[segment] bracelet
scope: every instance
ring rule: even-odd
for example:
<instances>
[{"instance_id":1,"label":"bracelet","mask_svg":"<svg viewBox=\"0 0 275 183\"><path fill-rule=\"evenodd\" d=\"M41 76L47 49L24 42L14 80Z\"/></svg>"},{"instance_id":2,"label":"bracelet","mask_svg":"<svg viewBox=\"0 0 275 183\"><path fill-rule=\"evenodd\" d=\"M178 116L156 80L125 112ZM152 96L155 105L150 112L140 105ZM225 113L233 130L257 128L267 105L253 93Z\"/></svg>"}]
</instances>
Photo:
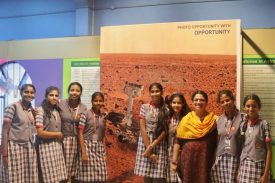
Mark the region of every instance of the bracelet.
<instances>
[{"instance_id":1,"label":"bracelet","mask_svg":"<svg viewBox=\"0 0 275 183\"><path fill-rule=\"evenodd\" d=\"M149 157L153 158L151 157L156 157L156 154L150 154L152 155Z\"/></svg>"}]
</instances>

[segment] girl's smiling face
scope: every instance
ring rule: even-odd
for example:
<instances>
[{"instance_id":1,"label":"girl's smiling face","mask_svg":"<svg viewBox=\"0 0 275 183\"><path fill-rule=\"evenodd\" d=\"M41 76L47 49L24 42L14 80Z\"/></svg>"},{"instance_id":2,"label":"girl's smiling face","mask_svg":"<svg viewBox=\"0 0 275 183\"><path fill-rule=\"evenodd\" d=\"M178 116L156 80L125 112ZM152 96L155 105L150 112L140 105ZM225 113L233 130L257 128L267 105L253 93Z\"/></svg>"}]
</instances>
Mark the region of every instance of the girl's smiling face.
<instances>
[{"instance_id":1,"label":"girl's smiling face","mask_svg":"<svg viewBox=\"0 0 275 183\"><path fill-rule=\"evenodd\" d=\"M26 89L22 91L24 92L21 93L22 101L29 103L33 100L35 96L35 92L33 88L34 87L27 86L29 87L24 88Z\"/></svg>"},{"instance_id":2,"label":"girl's smiling face","mask_svg":"<svg viewBox=\"0 0 275 183\"><path fill-rule=\"evenodd\" d=\"M95 112L100 112L101 107L103 107L104 103L104 102L103 98L99 95L97 95L92 101L92 107Z\"/></svg>"},{"instance_id":3,"label":"girl's smiling face","mask_svg":"<svg viewBox=\"0 0 275 183\"><path fill-rule=\"evenodd\" d=\"M160 89L156 86L155 85L151 88L150 93L150 95L153 103L158 104L161 100L162 96L162 92L161 89Z\"/></svg>"},{"instance_id":4,"label":"girl's smiling face","mask_svg":"<svg viewBox=\"0 0 275 183\"><path fill-rule=\"evenodd\" d=\"M69 98L72 100L76 100L80 98L81 94L81 90L79 86L75 84L71 86L69 92Z\"/></svg>"},{"instance_id":5,"label":"girl's smiling face","mask_svg":"<svg viewBox=\"0 0 275 183\"><path fill-rule=\"evenodd\" d=\"M226 113L231 112L229 111L235 110L235 104L234 100L225 94L222 94L219 100L219 102L221 106L224 110Z\"/></svg>"},{"instance_id":6,"label":"girl's smiling face","mask_svg":"<svg viewBox=\"0 0 275 183\"><path fill-rule=\"evenodd\" d=\"M183 104L180 98L176 96L176 98L175 96L171 102L171 106L175 114L176 112L176 114L180 113L183 107Z\"/></svg>"},{"instance_id":7,"label":"girl's smiling face","mask_svg":"<svg viewBox=\"0 0 275 183\"><path fill-rule=\"evenodd\" d=\"M254 100L252 99L248 99L250 100L247 100L244 106L244 110L247 114L250 119L254 119L258 118L259 114L260 108L259 104Z\"/></svg>"}]
</instances>

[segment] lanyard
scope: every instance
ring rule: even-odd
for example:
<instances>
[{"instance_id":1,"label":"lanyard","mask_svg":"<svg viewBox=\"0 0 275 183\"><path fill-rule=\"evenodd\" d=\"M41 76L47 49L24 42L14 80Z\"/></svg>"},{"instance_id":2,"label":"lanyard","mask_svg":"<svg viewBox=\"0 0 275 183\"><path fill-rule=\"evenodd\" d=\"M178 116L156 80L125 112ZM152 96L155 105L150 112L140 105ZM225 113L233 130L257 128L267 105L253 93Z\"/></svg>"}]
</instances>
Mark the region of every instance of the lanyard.
<instances>
[{"instance_id":1,"label":"lanyard","mask_svg":"<svg viewBox=\"0 0 275 183\"><path fill-rule=\"evenodd\" d=\"M35 121L32 111L33 110L30 104L29 108L25 108L22 103L21 101L20 103L24 112L29 120L29 121L33 126L34 124L34 119ZM31 111L31 116L30 114Z\"/></svg>"},{"instance_id":2,"label":"lanyard","mask_svg":"<svg viewBox=\"0 0 275 183\"><path fill-rule=\"evenodd\" d=\"M101 119L101 115L96 114L91 108L91 111L93 115L95 123L95 128L98 129L99 127L99 120Z\"/></svg>"},{"instance_id":3,"label":"lanyard","mask_svg":"<svg viewBox=\"0 0 275 183\"><path fill-rule=\"evenodd\" d=\"M230 132L234 130L234 126L233 125L235 121L237 114L238 116L238 111L236 108L235 113L233 117L232 119L231 117L232 120L229 119L225 113L225 115L227 119L227 122L225 123L226 133L226 138L229 139L230 139L229 136L230 136Z\"/></svg>"},{"instance_id":4,"label":"lanyard","mask_svg":"<svg viewBox=\"0 0 275 183\"><path fill-rule=\"evenodd\" d=\"M78 115L79 107L79 103L76 109L76 112L74 117L74 121L76 121L77 115Z\"/></svg>"},{"instance_id":5,"label":"lanyard","mask_svg":"<svg viewBox=\"0 0 275 183\"><path fill-rule=\"evenodd\" d=\"M53 109L52 113L54 117L54 118L56 122L58 117L57 114L57 110L55 109Z\"/></svg>"},{"instance_id":6,"label":"lanyard","mask_svg":"<svg viewBox=\"0 0 275 183\"><path fill-rule=\"evenodd\" d=\"M226 124L227 122L227 124L230 123L230 125L226 125L226 138L229 139L230 132L234 122L234 120L227 120ZM228 126L229 126L229 127L228 128Z\"/></svg>"},{"instance_id":7,"label":"lanyard","mask_svg":"<svg viewBox=\"0 0 275 183\"><path fill-rule=\"evenodd\" d=\"M149 112L153 117L156 121L159 113L159 108L154 106L155 105L149 104Z\"/></svg>"},{"instance_id":8,"label":"lanyard","mask_svg":"<svg viewBox=\"0 0 275 183\"><path fill-rule=\"evenodd\" d=\"M230 139L229 136L230 136L230 132L233 131L234 126L233 125L235 121L236 116L234 116L232 120L228 119L227 120L226 124L225 122L226 134L226 138L229 139Z\"/></svg>"}]
</instances>

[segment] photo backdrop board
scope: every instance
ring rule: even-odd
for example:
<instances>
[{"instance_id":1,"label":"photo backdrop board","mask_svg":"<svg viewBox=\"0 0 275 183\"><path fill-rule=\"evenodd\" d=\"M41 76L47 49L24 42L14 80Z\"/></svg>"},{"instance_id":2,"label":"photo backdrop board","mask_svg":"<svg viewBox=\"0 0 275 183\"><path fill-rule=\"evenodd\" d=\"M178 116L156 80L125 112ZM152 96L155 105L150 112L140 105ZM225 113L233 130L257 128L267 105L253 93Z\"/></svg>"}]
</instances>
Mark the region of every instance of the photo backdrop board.
<instances>
[{"instance_id":1,"label":"photo backdrop board","mask_svg":"<svg viewBox=\"0 0 275 183\"><path fill-rule=\"evenodd\" d=\"M221 110L216 103L216 97L219 90L224 89L230 89L237 94L237 104L239 107L240 95L241 60L240 56L241 50L240 20L218 20L216 21L178 22L172 23L149 24L105 27L101 28L100 60L101 58L101 73L100 77L101 89L104 93L106 100L106 106L109 111L115 111L126 116L129 111L132 113L132 126L138 127L138 117L141 104L150 101L148 89L149 85L153 82L160 82L164 87L164 96L172 94L174 92L183 92L189 105L191 104L191 94L198 89L206 91L209 95L209 110L214 112L220 115ZM135 149L126 148L130 147L115 140L112 134L107 134L108 139L112 139L113 145L108 151L108 161L110 180L120 182L127 181L140 182L142 179L133 175L135 159ZM136 91L137 88L142 89L141 94L137 95L133 98L129 93L129 82L131 90ZM111 124L107 127L113 131L118 130ZM116 146L120 147L115 149Z\"/></svg>"}]
</instances>

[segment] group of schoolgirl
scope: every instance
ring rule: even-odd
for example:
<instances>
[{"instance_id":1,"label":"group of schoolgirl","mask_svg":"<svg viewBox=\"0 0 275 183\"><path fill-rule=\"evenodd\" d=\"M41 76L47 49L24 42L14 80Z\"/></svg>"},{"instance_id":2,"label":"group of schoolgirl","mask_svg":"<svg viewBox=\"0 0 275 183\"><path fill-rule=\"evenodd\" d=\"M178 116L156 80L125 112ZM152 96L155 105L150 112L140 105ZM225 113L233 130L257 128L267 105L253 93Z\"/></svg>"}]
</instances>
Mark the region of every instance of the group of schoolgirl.
<instances>
[{"instance_id":1,"label":"group of schoolgirl","mask_svg":"<svg viewBox=\"0 0 275 183\"><path fill-rule=\"evenodd\" d=\"M224 113L219 116L207 111L208 96L204 91L198 90L192 94L192 110L191 112L182 93L174 93L165 100L163 97L163 86L159 83L152 83L149 88L149 92L151 97L151 102L147 104L142 104L140 111L140 133L138 143L134 173L139 176L143 176L145 183L179 182L188 183L208 183L212 182L217 183L266 183L271 182L271 133L269 123L260 117L259 112L262 106L260 99L257 95L253 94L245 97L243 103L243 109L245 113L239 111L235 104L235 98L233 94L230 90L222 90L218 93L217 100L218 104L223 108Z\"/></svg>"},{"instance_id":2,"label":"group of schoolgirl","mask_svg":"<svg viewBox=\"0 0 275 183\"><path fill-rule=\"evenodd\" d=\"M104 143L105 119L105 113L100 112L104 102L104 97L102 93L96 91L92 96L91 102L92 104L92 109L87 109L85 105L81 103L82 85L77 82L72 82L68 88L69 99L59 100L59 88L51 86L46 89L45 98L40 107L36 108L32 107L31 103L35 96L36 90L34 85L30 84L25 84L20 88L21 100L11 104L5 109L2 132L0 179L0 183L26 183L30 182L37 183L82 182L105 182L107 179L106 155Z\"/></svg>"}]
</instances>

